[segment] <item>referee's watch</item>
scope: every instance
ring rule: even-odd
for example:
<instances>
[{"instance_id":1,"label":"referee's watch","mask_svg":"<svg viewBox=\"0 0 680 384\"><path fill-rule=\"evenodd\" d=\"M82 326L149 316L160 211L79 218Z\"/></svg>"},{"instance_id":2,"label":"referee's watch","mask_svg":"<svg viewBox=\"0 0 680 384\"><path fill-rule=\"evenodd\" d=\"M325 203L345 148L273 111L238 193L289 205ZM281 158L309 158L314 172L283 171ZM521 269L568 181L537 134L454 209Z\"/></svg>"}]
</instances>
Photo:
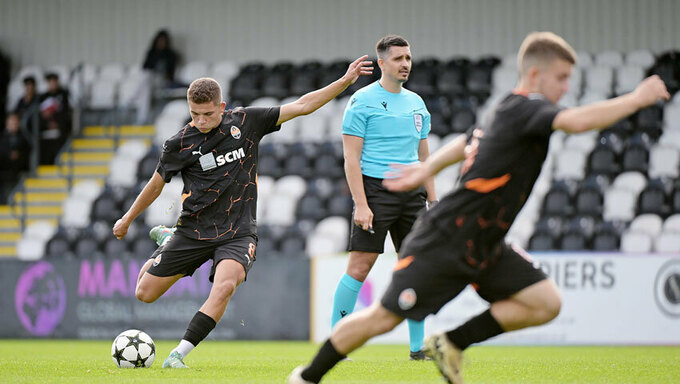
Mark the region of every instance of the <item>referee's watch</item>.
<instances>
[{"instance_id":1,"label":"referee's watch","mask_svg":"<svg viewBox=\"0 0 680 384\"><path fill-rule=\"evenodd\" d=\"M433 201L428 201L426 202L426 206L427 210L429 210L433 208L439 201L437 200L431 200Z\"/></svg>"}]
</instances>

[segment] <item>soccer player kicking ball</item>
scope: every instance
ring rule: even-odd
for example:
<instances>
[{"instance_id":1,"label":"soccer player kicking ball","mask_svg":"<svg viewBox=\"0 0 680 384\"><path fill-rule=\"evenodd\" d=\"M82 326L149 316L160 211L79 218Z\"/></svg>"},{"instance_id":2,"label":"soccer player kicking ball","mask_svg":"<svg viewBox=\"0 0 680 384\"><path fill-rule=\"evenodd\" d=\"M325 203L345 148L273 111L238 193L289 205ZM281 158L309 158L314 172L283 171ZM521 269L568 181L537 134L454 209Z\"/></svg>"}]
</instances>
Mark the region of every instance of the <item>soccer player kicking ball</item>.
<instances>
[{"instance_id":1,"label":"soccer player kicking ball","mask_svg":"<svg viewBox=\"0 0 680 384\"><path fill-rule=\"evenodd\" d=\"M569 44L552 32L531 33L521 45L518 55L520 78L518 88L500 103L486 122L466 136L455 139L419 165L398 167L395 178L383 181L386 187L394 192L414 189L447 166L463 160L459 187L444 197L438 205L423 215L406 238L402 249L403 257L395 269L391 283L380 302L341 320L308 366L295 368L289 377L290 384L317 383L337 362L375 336L390 331L405 319L422 320L456 297L469 283L480 296L491 303L490 308L455 329L430 336L425 343L426 353L432 357L448 383L462 383L462 352L469 346L506 332L547 323L560 313L561 299L558 288L531 260L527 252L504 243L504 237L531 191L547 154L550 135L555 130L576 133L608 127L617 121L670 96L663 82L656 76L644 79L633 92L605 101L569 109L561 109L555 105L568 89L568 82L576 56Z\"/></svg>"},{"instance_id":2,"label":"soccer player kicking ball","mask_svg":"<svg viewBox=\"0 0 680 384\"><path fill-rule=\"evenodd\" d=\"M183 338L163 364L163 368L186 368L183 360L193 348L210 333L225 312L228 302L238 285L243 282L255 259L256 244L257 156L258 145L263 136L278 130L281 124L298 116L312 113L338 95L357 80L358 76L372 74L372 62L362 56L350 64L344 76L324 88L308 93L294 102L278 107L262 108L250 107L227 110L221 98L221 88L215 80L208 78L197 79L188 87L187 98L192 121L166 142L155 173L125 215L114 224L113 232L117 239L124 238L132 221L158 197L164 186L174 175L181 172L184 185L182 213L176 225L176 233L169 229L157 228L150 233L160 246L140 270L136 288L136 297L142 302L153 303L181 277L190 275L207 260L213 261L210 279L213 285L206 301L190 322Z\"/></svg>"}]
</instances>

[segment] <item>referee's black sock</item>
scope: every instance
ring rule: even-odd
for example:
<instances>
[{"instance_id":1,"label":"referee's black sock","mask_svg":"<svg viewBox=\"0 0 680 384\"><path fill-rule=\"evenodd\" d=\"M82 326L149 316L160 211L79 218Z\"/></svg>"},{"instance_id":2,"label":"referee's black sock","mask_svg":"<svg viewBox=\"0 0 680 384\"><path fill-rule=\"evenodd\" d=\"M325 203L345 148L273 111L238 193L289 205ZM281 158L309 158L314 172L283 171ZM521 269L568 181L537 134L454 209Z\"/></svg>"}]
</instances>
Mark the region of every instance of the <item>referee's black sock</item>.
<instances>
[{"instance_id":1,"label":"referee's black sock","mask_svg":"<svg viewBox=\"0 0 680 384\"><path fill-rule=\"evenodd\" d=\"M455 329L446 333L447 337L455 346L462 350L466 349L470 345L474 343L478 343L503 333L504 331L496 320L491 314L490 310L486 310L486 311L467 321L467 322Z\"/></svg>"},{"instance_id":2,"label":"referee's black sock","mask_svg":"<svg viewBox=\"0 0 680 384\"><path fill-rule=\"evenodd\" d=\"M213 330L216 325L216 321L209 316L199 311L197 312L190 322L187 329L183 339L188 341L195 346L196 346Z\"/></svg>"},{"instance_id":3,"label":"referee's black sock","mask_svg":"<svg viewBox=\"0 0 680 384\"><path fill-rule=\"evenodd\" d=\"M340 361L346 357L346 356L339 354L329 339L328 339L320 349L309 366L302 371L301 375L303 379L314 383L318 383L324 375Z\"/></svg>"}]
</instances>

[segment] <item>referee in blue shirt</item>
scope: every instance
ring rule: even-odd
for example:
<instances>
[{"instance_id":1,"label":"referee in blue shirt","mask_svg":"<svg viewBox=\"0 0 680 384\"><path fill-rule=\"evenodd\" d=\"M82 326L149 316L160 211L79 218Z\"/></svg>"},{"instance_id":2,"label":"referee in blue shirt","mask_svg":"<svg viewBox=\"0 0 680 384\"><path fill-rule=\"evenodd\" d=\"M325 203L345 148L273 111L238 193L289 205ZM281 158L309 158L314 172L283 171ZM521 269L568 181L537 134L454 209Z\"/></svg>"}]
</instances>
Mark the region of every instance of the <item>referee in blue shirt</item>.
<instances>
[{"instance_id":1,"label":"referee in blue shirt","mask_svg":"<svg viewBox=\"0 0 680 384\"><path fill-rule=\"evenodd\" d=\"M419 212L427 206L437 202L432 178L423 187L409 192L389 192L382 184L383 179L389 171L391 164L410 164L425 160L429 155L427 136L430 131L430 115L423 101L417 94L401 87L408 79L412 65L409 44L403 37L389 34L378 41L376 48L379 66L382 72L381 79L357 91L351 98L345 110L342 129L346 176L354 202L353 224L350 237L350 253L348 266L337 287L334 298L332 317L332 326L353 310L361 287L379 254L383 252L386 235L389 230L397 252L404 238L409 232ZM424 323L409 320L410 348L410 360L425 360L422 348L424 333ZM404 297L407 301L416 298Z\"/></svg>"}]
</instances>

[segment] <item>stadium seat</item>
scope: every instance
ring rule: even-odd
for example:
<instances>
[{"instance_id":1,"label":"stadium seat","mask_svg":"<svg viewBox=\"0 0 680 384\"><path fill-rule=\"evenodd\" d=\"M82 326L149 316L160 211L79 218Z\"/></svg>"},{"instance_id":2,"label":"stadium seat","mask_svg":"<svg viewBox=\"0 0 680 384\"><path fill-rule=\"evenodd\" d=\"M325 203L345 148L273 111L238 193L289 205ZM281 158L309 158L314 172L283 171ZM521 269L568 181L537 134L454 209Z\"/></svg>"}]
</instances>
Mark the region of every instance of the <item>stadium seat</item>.
<instances>
[{"instance_id":1,"label":"stadium seat","mask_svg":"<svg viewBox=\"0 0 680 384\"><path fill-rule=\"evenodd\" d=\"M599 52L595 54L595 64L599 66L615 67L613 68L619 67L623 65L623 57L621 53L617 51L602 51L604 52Z\"/></svg>"},{"instance_id":2,"label":"stadium seat","mask_svg":"<svg viewBox=\"0 0 680 384\"><path fill-rule=\"evenodd\" d=\"M625 61L626 65L630 65L639 66L643 68L648 68L654 64L654 57L650 51L646 50L638 50L627 53L625 56Z\"/></svg>"},{"instance_id":3,"label":"stadium seat","mask_svg":"<svg viewBox=\"0 0 680 384\"><path fill-rule=\"evenodd\" d=\"M621 240L621 251L625 253L647 253L652 251L652 238L647 233L631 231L627 231L622 234Z\"/></svg>"},{"instance_id":4,"label":"stadium seat","mask_svg":"<svg viewBox=\"0 0 680 384\"><path fill-rule=\"evenodd\" d=\"M92 204L92 202L76 198L67 198L62 205L62 211L61 224L65 227L83 228L90 224L90 215Z\"/></svg>"},{"instance_id":5,"label":"stadium seat","mask_svg":"<svg viewBox=\"0 0 680 384\"><path fill-rule=\"evenodd\" d=\"M613 187L620 188L628 189L634 193L636 197L645 188L647 184L647 180L645 176L638 172L625 172L620 174L615 178L613 183Z\"/></svg>"},{"instance_id":6,"label":"stadium seat","mask_svg":"<svg viewBox=\"0 0 680 384\"><path fill-rule=\"evenodd\" d=\"M665 217L671 213L671 208L668 201L667 194L667 189L659 179L655 179L650 181L648 185L641 192L638 199L638 212L642 214L653 214Z\"/></svg>"},{"instance_id":7,"label":"stadium seat","mask_svg":"<svg viewBox=\"0 0 680 384\"><path fill-rule=\"evenodd\" d=\"M108 79L118 83L125 78L127 74L127 70L125 65L121 63L107 63L100 67L98 74L98 79Z\"/></svg>"},{"instance_id":8,"label":"stadium seat","mask_svg":"<svg viewBox=\"0 0 680 384\"><path fill-rule=\"evenodd\" d=\"M572 196L572 189L564 182L556 182L544 198L543 212L547 215L556 216L567 216L571 215L573 211Z\"/></svg>"},{"instance_id":9,"label":"stadium seat","mask_svg":"<svg viewBox=\"0 0 680 384\"><path fill-rule=\"evenodd\" d=\"M639 172L643 174L647 173L649 166L649 153L647 144L638 137L640 136L635 136L630 139L622 157L622 168L624 172Z\"/></svg>"},{"instance_id":10,"label":"stadium seat","mask_svg":"<svg viewBox=\"0 0 680 384\"><path fill-rule=\"evenodd\" d=\"M577 66L572 69L572 73L569 80L569 90L566 96L571 95L576 98L582 95L583 89L583 69Z\"/></svg>"},{"instance_id":11,"label":"stadium seat","mask_svg":"<svg viewBox=\"0 0 680 384\"><path fill-rule=\"evenodd\" d=\"M629 229L630 231L645 233L654 238L660 234L662 230L663 224L663 220L660 216L653 214L641 214L634 219L631 223Z\"/></svg>"},{"instance_id":12,"label":"stadium seat","mask_svg":"<svg viewBox=\"0 0 680 384\"><path fill-rule=\"evenodd\" d=\"M320 175L324 175L335 179L340 178L344 176L343 159L339 158L334 155L326 154L322 154L314 163L314 170L315 174Z\"/></svg>"},{"instance_id":13,"label":"stadium seat","mask_svg":"<svg viewBox=\"0 0 680 384\"><path fill-rule=\"evenodd\" d=\"M119 209L112 196L104 194L102 195L94 202L91 213L91 221L103 220L110 223L113 223L122 216L123 212Z\"/></svg>"},{"instance_id":14,"label":"stadium seat","mask_svg":"<svg viewBox=\"0 0 680 384\"><path fill-rule=\"evenodd\" d=\"M644 78L644 71L642 67L638 66L625 66L616 69L616 80L615 95L621 95L633 91L637 86Z\"/></svg>"},{"instance_id":15,"label":"stadium seat","mask_svg":"<svg viewBox=\"0 0 680 384\"><path fill-rule=\"evenodd\" d=\"M176 77L177 81L188 86L191 83L195 80L202 77L207 77L211 72L208 63L201 61L193 61L187 63L180 68Z\"/></svg>"},{"instance_id":16,"label":"stadium seat","mask_svg":"<svg viewBox=\"0 0 680 384\"><path fill-rule=\"evenodd\" d=\"M462 94L466 92L465 78L467 69L469 65L469 61L465 59L454 59L441 66L440 72L436 80L437 87L440 93L448 95L458 94Z\"/></svg>"},{"instance_id":17,"label":"stadium seat","mask_svg":"<svg viewBox=\"0 0 680 384\"><path fill-rule=\"evenodd\" d=\"M592 250L600 252L610 251L614 251L618 250L619 246L619 237L618 233L615 228L612 224L608 222L604 222L597 230L593 238L592 243Z\"/></svg>"},{"instance_id":18,"label":"stadium seat","mask_svg":"<svg viewBox=\"0 0 680 384\"><path fill-rule=\"evenodd\" d=\"M299 219L308 220L312 220L317 221L326 216L326 211L323 205L323 203L319 196L312 194L308 194L301 198L298 202L296 209L296 217Z\"/></svg>"},{"instance_id":19,"label":"stadium seat","mask_svg":"<svg viewBox=\"0 0 680 384\"><path fill-rule=\"evenodd\" d=\"M574 200L575 202L575 212L580 215L601 216L603 211L603 197L602 186L597 182L595 177L589 177L582 185L577 192Z\"/></svg>"},{"instance_id":20,"label":"stadium seat","mask_svg":"<svg viewBox=\"0 0 680 384\"><path fill-rule=\"evenodd\" d=\"M666 105L663 112L663 121L664 133L671 133L667 131L675 131L672 134L677 136L680 131L680 101L674 101L671 103ZM676 145L680 145L677 141L676 140ZM680 95L680 93L677 94Z\"/></svg>"},{"instance_id":21,"label":"stadium seat","mask_svg":"<svg viewBox=\"0 0 680 384\"><path fill-rule=\"evenodd\" d=\"M128 245L126 242L114 238L110 238L105 242L103 247L104 251L104 255L109 258L118 258L125 257L129 256Z\"/></svg>"},{"instance_id":22,"label":"stadium seat","mask_svg":"<svg viewBox=\"0 0 680 384\"><path fill-rule=\"evenodd\" d=\"M680 214L675 214L670 216L664 221L663 226L663 232L676 232L680 233Z\"/></svg>"},{"instance_id":23,"label":"stadium seat","mask_svg":"<svg viewBox=\"0 0 680 384\"><path fill-rule=\"evenodd\" d=\"M132 246L132 255L136 258L142 259L146 259L150 257L154 252L158 246L147 236L139 236L138 240L135 240Z\"/></svg>"},{"instance_id":24,"label":"stadium seat","mask_svg":"<svg viewBox=\"0 0 680 384\"><path fill-rule=\"evenodd\" d=\"M296 68L296 70L292 71L290 79L290 93L293 95L298 95L300 96L315 90L319 87L318 82L319 73L322 69L322 64L317 61L312 61L310 62L304 63Z\"/></svg>"},{"instance_id":25,"label":"stadium seat","mask_svg":"<svg viewBox=\"0 0 680 384\"><path fill-rule=\"evenodd\" d=\"M280 249L282 255L288 258L299 258L305 256L305 239L298 237L287 237L282 241Z\"/></svg>"},{"instance_id":26,"label":"stadium seat","mask_svg":"<svg viewBox=\"0 0 680 384\"><path fill-rule=\"evenodd\" d=\"M582 96L579 98L578 103L579 106L587 105L598 102L608 99L608 95L600 91L586 89Z\"/></svg>"},{"instance_id":27,"label":"stadium seat","mask_svg":"<svg viewBox=\"0 0 680 384\"><path fill-rule=\"evenodd\" d=\"M103 110L110 110L116 107L118 87L118 81L110 78L99 78L92 84L91 89L89 103L88 105L90 109Z\"/></svg>"},{"instance_id":28,"label":"stadium seat","mask_svg":"<svg viewBox=\"0 0 680 384\"><path fill-rule=\"evenodd\" d=\"M573 149L565 149L558 153L555 163L554 178L558 180L582 180L585 175L586 153L582 151Z\"/></svg>"},{"instance_id":29,"label":"stadium seat","mask_svg":"<svg viewBox=\"0 0 680 384\"><path fill-rule=\"evenodd\" d=\"M292 194L280 193L277 187L275 194L269 198L266 202L267 207L265 208L262 222L268 224L285 226L292 225L295 220L295 213L298 197Z\"/></svg>"},{"instance_id":30,"label":"stadium seat","mask_svg":"<svg viewBox=\"0 0 680 384\"><path fill-rule=\"evenodd\" d=\"M492 77L492 93L506 94L510 92L517 86L518 80L518 70L516 64L512 66L508 66L502 65L494 69Z\"/></svg>"},{"instance_id":31,"label":"stadium seat","mask_svg":"<svg viewBox=\"0 0 680 384\"><path fill-rule=\"evenodd\" d=\"M179 193L173 197L169 197L168 194L162 193L146 210L145 224L151 227L158 225L162 225L171 226L175 225L180 214L181 208L181 197Z\"/></svg>"},{"instance_id":32,"label":"stadium seat","mask_svg":"<svg viewBox=\"0 0 680 384\"><path fill-rule=\"evenodd\" d=\"M657 237L654 242L654 251L662 253L680 253L680 233L676 232L664 232Z\"/></svg>"},{"instance_id":33,"label":"stadium seat","mask_svg":"<svg viewBox=\"0 0 680 384\"><path fill-rule=\"evenodd\" d=\"M652 148L650 152L649 169L648 173L650 178L658 178L662 177L673 178L678 178L680 171L680 151L674 147L662 145L657 145Z\"/></svg>"},{"instance_id":34,"label":"stadium seat","mask_svg":"<svg viewBox=\"0 0 680 384\"><path fill-rule=\"evenodd\" d=\"M598 142L598 138L599 134L592 131L583 133L567 135L564 141L564 148L568 149L572 149L579 150L586 153L590 153L594 149Z\"/></svg>"},{"instance_id":35,"label":"stadium seat","mask_svg":"<svg viewBox=\"0 0 680 384\"><path fill-rule=\"evenodd\" d=\"M476 121L476 115L473 109L469 107L461 107L454 113L451 119L451 129L453 133L466 133L470 127L474 125Z\"/></svg>"},{"instance_id":36,"label":"stadium seat","mask_svg":"<svg viewBox=\"0 0 680 384\"><path fill-rule=\"evenodd\" d=\"M90 259L99 258L103 256L103 254L99 248L99 244L94 238L88 237L83 237L85 238L79 239L75 245L75 253L77 258L82 259Z\"/></svg>"},{"instance_id":37,"label":"stadium seat","mask_svg":"<svg viewBox=\"0 0 680 384\"><path fill-rule=\"evenodd\" d=\"M535 232L531 237L529 244L529 250L534 251L551 251L556 249L556 242L554 238L550 234L542 232Z\"/></svg>"},{"instance_id":38,"label":"stadium seat","mask_svg":"<svg viewBox=\"0 0 680 384\"><path fill-rule=\"evenodd\" d=\"M603 218L609 221L621 221L630 222L635 216L635 210L637 194L626 188L618 188L614 186L605 193L604 201Z\"/></svg>"},{"instance_id":39,"label":"stadium seat","mask_svg":"<svg viewBox=\"0 0 680 384\"><path fill-rule=\"evenodd\" d=\"M616 154L612 148L605 144L599 144L590 154L588 158L588 174L605 175L609 177L617 175L620 171L620 166L617 160Z\"/></svg>"},{"instance_id":40,"label":"stadium seat","mask_svg":"<svg viewBox=\"0 0 680 384\"><path fill-rule=\"evenodd\" d=\"M586 93L595 93L602 94L605 98L610 96L612 94L614 73L612 67L606 66L595 66L585 69L585 83Z\"/></svg>"},{"instance_id":41,"label":"stadium seat","mask_svg":"<svg viewBox=\"0 0 680 384\"><path fill-rule=\"evenodd\" d=\"M594 65L594 61L593 56L588 52L584 51L581 51L577 52L577 58L576 67L582 68L586 68L591 67Z\"/></svg>"},{"instance_id":42,"label":"stadium seat","mask_svg":"<svg viewBox=\"0 0 680 384\"><path fill-rule=\"evenodd\" d=\"M328 204L328 211L329 215L333 216L337 216L344 217L350 219L352 214L353 204L352 198L348 195L339 194L329 199Z\"/></svg>"},{"instance_id":43,"label":"stadium seat","mask_svg":"<svg viewBox=\"0 0 680 384\"><path fill-rule=\"evenodd\" d=\"M60 236L55 236L47 243L45 253L45 258L53 260L62 260L71 258L75 257L72 251L71 245L67 238Z\"/></svg>"}]
</instances>

